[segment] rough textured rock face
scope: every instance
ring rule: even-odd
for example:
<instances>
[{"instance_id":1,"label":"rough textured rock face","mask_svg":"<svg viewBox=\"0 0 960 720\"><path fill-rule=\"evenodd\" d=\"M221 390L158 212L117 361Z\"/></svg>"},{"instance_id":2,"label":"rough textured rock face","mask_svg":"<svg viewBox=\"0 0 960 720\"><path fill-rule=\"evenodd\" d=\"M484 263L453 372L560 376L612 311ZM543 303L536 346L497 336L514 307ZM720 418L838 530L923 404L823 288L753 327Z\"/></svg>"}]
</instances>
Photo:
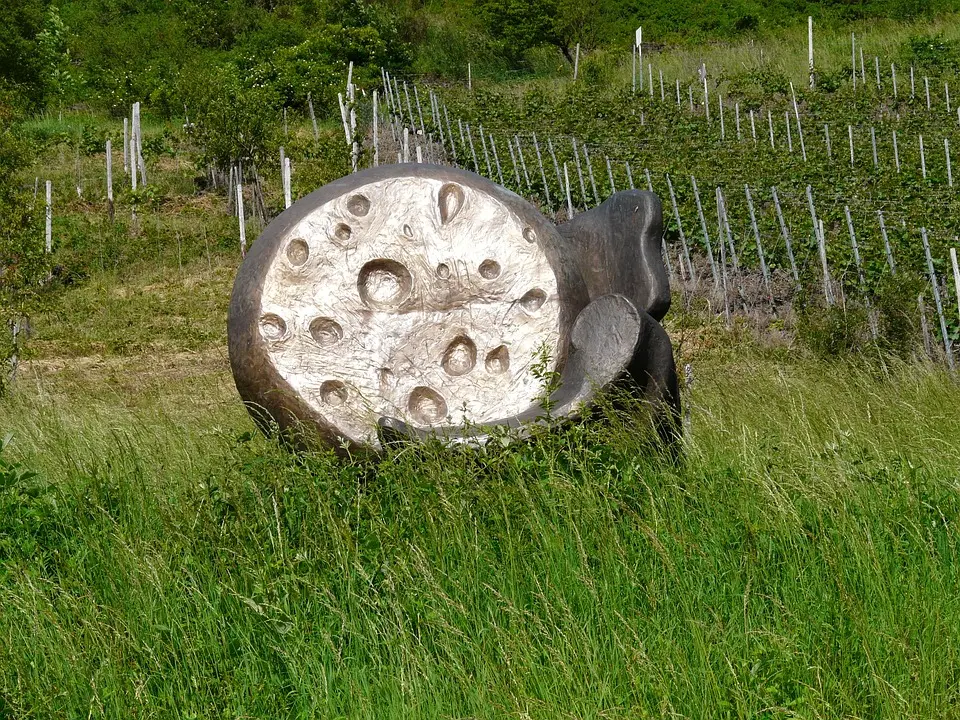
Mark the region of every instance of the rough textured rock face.
<instances>
[{"instance_id":1,"label":"rough textured rock face","mask_svg":"<svg viewBox=\"0 0 960 720\"><path fill-rule=\"evenodd\" d=\"M397 165L362 171L327 185L296 203L268 226L245 259L235 282L228 323L230 359L238 390L259 425L267 432L275 427L305 443L321 442L340 448L380 450L383 437L420 437L432 434L481 443L488 425L520 425L540 416L543 370L561 373L553 415L573 413L600 387L639 367L636 359L661 346L665 335L640 342L668 309L669 290L659 251L661 224L659 201L651 193L623 192L558 229L520 197L472 173L441 166ZM655 377L653 397L670 427L675 427L676 378L668 339L669 368ZM650 386L650 372L637 378L643 388Z\"/></svg>"}]
</instances>

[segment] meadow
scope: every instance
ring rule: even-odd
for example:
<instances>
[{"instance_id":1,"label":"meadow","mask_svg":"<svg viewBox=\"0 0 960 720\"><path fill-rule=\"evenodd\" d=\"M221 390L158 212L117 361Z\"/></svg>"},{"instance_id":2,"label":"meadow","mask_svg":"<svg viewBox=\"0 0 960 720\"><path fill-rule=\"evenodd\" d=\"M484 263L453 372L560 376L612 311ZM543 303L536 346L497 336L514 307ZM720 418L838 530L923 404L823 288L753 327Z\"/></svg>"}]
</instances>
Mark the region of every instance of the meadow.
<instances>
[{"instance_id":1,"label":"meadow","mask_svg":"<svg viewBox=\"0 0 960 720\"><path fill-rule=\"evenodd\" d=\"M719 327L688 352L697 378L685 399L691 411L683 461L676 466L651 449L639 409L604 409L596 419L539 433L532 442L480 451L410 447L375 461L337 459L331 454L294 455L256 433L234 394L222 350L30 364L1 409L7 439L1 456L0 709L6 717L571 717L951 717L957 715L960 603L958 560L960 393L951 377L928 365L814 360L732 339Z\"/></svg>"},{"instance_id":2,"label":"meadow","mask_svg":"<svg viewBox=\"0 0 960 720\"><path fill-rule=\"evenodd\" d=\"M145 105L144 146L149 183L133 192L123 172L121 120L95 108L48 109L22 125L37 154L16 176L35 217L42 217L42 180L53 184L53 249L20 348L16 377L0 399L0 717L635 718L639 717L960 718L960 385L948 369L916 228L929 225L945 307L953 314L946 250L957 227L955 194L937 160L923 179L909 154L909 171L830 159L808 134L809 161L783 148L784 124L772 149L720 131L717 119L631 90L630 54L585 52L576 84L565 66L508 80L482 71L468 90L461 77L399 75L445 102L452 116L496 136L506 170L505 140L517 134L533 171L532 132L556 141L559 159L574 167L570 138L588 143L603 196L607 156L617 188L627 186L626 161L641 180L646 166L662 199L674 269L674 307L665 319L681 366L690 365L682 458L674 461L655 446L643 407L610 396L589 419L537 431L530 441L452 450L433 444L395 449L379 458L339 458L330 452L293 453L256 430L235 392L226 355L226 308L239 257L237 217L229 187L213 187L207 131ZM929 21L878 21L824 31L822 72L837 84L806 93L803 35L791 28L754 40L665 48L650 58L656 70L691 84L705 61L714 91L754 109L791 109L786 81L800 92L802 121L837 124L841 158L844 124L960 139L958 119L882 84L855 91L842 78L850 29L885 62L910 67L909 37L940 37L945 43L923 70L939 84L951 81L954 16ZM731 318L711 282L697 214L685 177L694 174L706 197L725 187L745 284L760 287L761 273L739 186L780 187L796 242L801 282L795 287L769 200L758 201L760 234L782 291L772 299L730 290ZM351 170L340 118L320 116L316 135L305 111L272 116L257 168L268 218L283 209L279 146L293 162L293 199ZM825 307L817 244L801 193L813 184L842 303ZM517 182L513 188L561 221L566 209L547 165L546 182ZM679 230L664 186L667 172L677 180L678 210L701 282L682 277ZM899 274L891 274L872 218L878 206L888 213ZM853 208L867 272L861 282L846 238L843 205ZM381 159L396 153L399 114L381 106ZM370 94L357 104L363 164L372 162ZM117 214L107 217L103 144L112 139ZM929 302L928 348L915 301L919 294ZM261 227L248 186L248 243ZM872 311L881 320L878 338L867 330ZM949 314L948 337L960 326Z\"/></svg>"}]
</instances>

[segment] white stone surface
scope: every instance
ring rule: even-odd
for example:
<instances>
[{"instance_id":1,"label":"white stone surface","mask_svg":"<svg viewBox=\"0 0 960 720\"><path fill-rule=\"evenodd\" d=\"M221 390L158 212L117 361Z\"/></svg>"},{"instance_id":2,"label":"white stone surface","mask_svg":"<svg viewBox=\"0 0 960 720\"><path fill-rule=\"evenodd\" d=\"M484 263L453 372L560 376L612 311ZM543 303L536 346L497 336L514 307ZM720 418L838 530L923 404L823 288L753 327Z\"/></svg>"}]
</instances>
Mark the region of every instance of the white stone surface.
<instances>
[{"instance_id":1,"label":"white stone surface","mask_svg":"<svg viewBox=\"0 0 960 720\"><path fill-rule=\"evenodd\" d=\"M559 340L559 305L556 280L532 228L528 227L500 200L465 186L429 178L406 177L375 182L325 204L291 228L265 278L259 328L278 373L320 414L355 442L376 444L376 420L386 414L418 426L482 423L517 414L530 406L542 389L530 369L544 350L555 359Z\"/></svg>"}]
</instances>

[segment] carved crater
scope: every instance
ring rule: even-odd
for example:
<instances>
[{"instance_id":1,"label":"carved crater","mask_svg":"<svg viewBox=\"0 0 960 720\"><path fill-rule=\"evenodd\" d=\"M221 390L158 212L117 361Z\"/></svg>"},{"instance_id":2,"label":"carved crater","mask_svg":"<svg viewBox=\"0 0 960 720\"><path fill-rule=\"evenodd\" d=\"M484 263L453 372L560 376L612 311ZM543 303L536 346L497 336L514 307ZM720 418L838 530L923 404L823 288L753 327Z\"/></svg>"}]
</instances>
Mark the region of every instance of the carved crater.
<instances>
[{"instance_id":1,"label":"carved crater","mask_svg":"<svg viewBox=\"0 0 960 720\"><path fill-rule=\"evenodd\" d=\"M497 278L501 273L501 267L499 263L492 259L486 259L479 265L479 272L482 277L487 280L492 280Z\"/></svg>"},{"instance_id":2,"label":"carved crater","mask_svg":"<svg viewBox=\"0 0 960 720\"><path fill-rule=\"evenodd\" d=\"M411 393L408 400L408 411L411 417L418 423L425 425L435 424L447 416L447 405L442 395L427 386L417 386Z\"/></svg>"},{"instance_id":3,"label":"carved crater","mask_svg":"<svg viewBox=\"0 0 960 720\"><path fill-rule=\"evenodd\" d=\"M326 404L335 407L343 405L348 400L348 392L346 386L342 381L336 380L328 380L321 385L320 392L322 401Z\"/></svg>"},{"instance_id":4,"label":"carved crater","mask_svg":"<svg viewBox=\"0 0 960 720\"><path fill-rule=\"evenodd\" d=\"M459 335L449 344L443 355L441 362L442 367L447 374L455 377L465 375L473 369L476 363L477 351L475 343L466 335Z\"/></svg>"},{"instance_id":5,"label":"carved crater","mask_svg":"<svg viewBox=\"0 0 960 720\"><path fill-rule=\"evenodd\" d=\"M464 191L459 185L452 183L447 183L441 187L438 198L441 222L444 226L452 221L460 211L463 206L465 198Z\"/></svg>"},{"instance_id":6,"label":"carved crater","mask_svg":"<svg viewBox=\"0 0 960 720\"><path fill-rule=\"evenodd\" d=\"M408 298L412 289L412 277L408 269L402 264L394 260L381 258L369 261L362 267L358 277L358 290L362 301L368 306L374 308L386 308L398 305Z\"/></svg>"},{"instance_id":7,"label":"carved crater","mask_svg":"<svg viewBox=\"0 0 960 720\"><path fill-rule=\"evenodd\" d=\"M285 321L279 315L272 313L265 313L260 320L260 326L263 336L268 340L273 341L282 339L287 333L287 326Z\"/></svg>"},{"instance_id":8,"label":"carved crater","mask_svg":"<svg viewBox=\"0 0 960 720\"><path fill-rule=\"evenodd\" d=\"M335 239L341 243L348 243L351 239L353 233L351 227L344 223L338 223L335 227L333 233Z\"/></svg>"},{"instance_id":9,"label":"carved crater","mask_svg":"<svg viewBox=\"0 0 960 720\"><path fill-rule=\"evenodd\" d=\"M500 345L492 350L486 355L485 362L486 371L492 374L501 374L507 371L510 366L510 358L508 348L504 345Z\"/></svg>"},{"instance_id":10,"label":"carved crater","mask_svg":"<svg viewBox=\"0 0 960 720\"><path fill-rule=\"evenodd\" d=\"M301 238L294 238L288 244L286 250L286 255L289 262L295 267L303 266L309 258L309 247L306 241Z\"/></svg>"},{"instance_id":11,"label":"carved crater","mask_svg":"<svg viewBox=\"0 0 960 720\"><path fill-rule=\"evenodd\" d=\"M547 296L544 290L537 288L533 288L526 293L520 298L519 303L524 310L531 313L537 312L545 303Z\"/></svg>"},{"instance_id":12,"label":"carved crater","mask_svg":"<svg viewBox=\"0 0 960 720\"><path fill-rule=\"evenodd\" d=\"M339 343L343 336L343 330L340 324L331 318L327 317L319 317L310 322L309 331L311 336L321 347L329 347Z\"/></svg>"},{"instance_id":13,"label":"carved crater","mask_svg":"<svg viewBox=\"0 0 960 720\"><path fill-rule=\"evenodd\" d=\"M356 194L351 196L347 203L347 208L350 213L357 217L362 217L367 215L370 209L370 200L365 196L361 194Z\"/></svg>"}]
</instances>

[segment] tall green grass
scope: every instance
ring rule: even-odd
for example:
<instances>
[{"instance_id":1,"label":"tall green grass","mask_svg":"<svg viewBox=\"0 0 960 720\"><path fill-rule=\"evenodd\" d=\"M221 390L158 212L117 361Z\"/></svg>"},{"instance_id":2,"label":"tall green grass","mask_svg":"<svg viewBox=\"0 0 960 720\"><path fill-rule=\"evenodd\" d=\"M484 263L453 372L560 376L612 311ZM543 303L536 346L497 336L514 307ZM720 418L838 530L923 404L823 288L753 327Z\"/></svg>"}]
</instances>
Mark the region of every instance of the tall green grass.
<instances>
[{"instance_id":1,"label":"tall green grass","mask_svg":"<svg viewBox=\"0 0 960 720\"><path fill-rule=\"evenodd\" d=\"M919 366L870 367L800 360L742 350L695 355L692 419L684 463L674 465L649 452L640 420L627 410L540 435L535 442L477 451L405 448L378 461L290 454L254 432L222 369L181 368L181 378L141 370L141 387L117 391L109 372L37 377L0 404L0 427L14 437L0 459L0 716L9 717L733 717L956 717L960 693L960 534L960 390L941 373Z\"/></svg>"}]
</instances>

